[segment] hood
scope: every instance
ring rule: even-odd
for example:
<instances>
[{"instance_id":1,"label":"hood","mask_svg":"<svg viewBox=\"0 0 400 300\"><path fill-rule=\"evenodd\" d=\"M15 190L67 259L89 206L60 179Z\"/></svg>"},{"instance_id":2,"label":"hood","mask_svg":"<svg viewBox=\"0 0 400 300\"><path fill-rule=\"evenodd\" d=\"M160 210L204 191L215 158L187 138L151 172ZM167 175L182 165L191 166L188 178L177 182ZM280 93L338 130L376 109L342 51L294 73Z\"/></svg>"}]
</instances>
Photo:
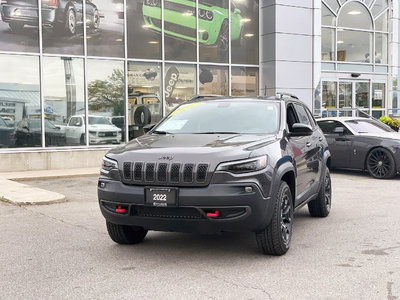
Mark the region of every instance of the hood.
<instances>
[{"instance_id":1,"label":"hood","mask_svg":"<svg viewBox=\"0 0 400 300\"><path fill-rule=\"evenodd\" d=\"M116 148L110 151L106 156L122 161L148 161L157 162L165 160L171 163L177 162L184 163L188 162L195 163L208 163L215 165L223 161L229 161L248 158L253 151L266 145L276 140L276 135L262 135L202 134L179 134L177 135L145 135L134 140L124 146Z\"/></svg>"},{"instance_id":2,"label":"hood","mask_svg":"<svg viewBox=\"0 0 400 300\"><path fill-rule=\"evenodd\" d=\"M361 136L366 136L377 137L390 139L399 140L400 142L400 133L396 132L386 132L382 133L360 133Z\"/></svg>"},{"instance_id":3,"label":"hood","mask_svg":"<svg viewBox=\"0 0 400 300\"><path fill-rule=\"evenodd\" d=\"M113 125L101 124L98 124L94 125L89 125L89 131L99 131L103 132L116 131L120 131L122 130Z\"/></svg>"}]
</instances>

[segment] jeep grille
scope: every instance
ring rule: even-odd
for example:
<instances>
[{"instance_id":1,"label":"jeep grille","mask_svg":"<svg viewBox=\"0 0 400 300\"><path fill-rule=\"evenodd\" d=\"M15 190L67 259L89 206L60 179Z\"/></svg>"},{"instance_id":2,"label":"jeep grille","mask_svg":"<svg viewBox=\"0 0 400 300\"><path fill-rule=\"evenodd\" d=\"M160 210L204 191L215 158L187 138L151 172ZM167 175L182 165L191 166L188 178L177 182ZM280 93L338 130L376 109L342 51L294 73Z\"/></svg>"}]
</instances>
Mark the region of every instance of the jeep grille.
<instances>
[{"instance_id":1,"label":"jeep grille","mask_svg":"<svg viewBox=\"0 0 400 300\"><path fill-rule=\"evenodd\" d=\"M192 163L183 164L179 163L174 163L170 164L166 163L160 163L150 162L146 163L140 162L124 162L122 172L123 178L123 182L129 184L156 184L165 185L169 184L176 185L188 185L192 184L196 185L200 184L204 185L207 181L209 168L209 164L205 163L196 164Z\"/></svg>"}]
</instances>

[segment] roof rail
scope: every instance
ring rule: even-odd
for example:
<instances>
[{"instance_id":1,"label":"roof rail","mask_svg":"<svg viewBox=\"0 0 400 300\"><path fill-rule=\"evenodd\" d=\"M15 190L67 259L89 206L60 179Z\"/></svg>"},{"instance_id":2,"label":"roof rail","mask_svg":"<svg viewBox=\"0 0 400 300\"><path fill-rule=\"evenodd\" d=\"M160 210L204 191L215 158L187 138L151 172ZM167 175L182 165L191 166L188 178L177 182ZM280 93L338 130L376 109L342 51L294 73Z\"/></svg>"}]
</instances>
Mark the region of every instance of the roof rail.
<instances>
[{"instance_id":1,"label":"roof rail","mask_svg":"<svg viewBox=\"0 0 400 300\"><path fill-rule=\"evenodd\" d=\"M226 96L210 94L202 94L200 95L195 95L188 100L188 101L192 101L201 99L212 98L219 98L226 97Z\"/></svg>"},{"instance_id":2,"label":"roof rail","mask_svg":"<svg viewBox=\"0 0 400 300\"><path fill-rule=\"evenodd\" d=\"M300 99L296 96L292 94L283 92L280 92L276 93L276 96L280 98L281 99L283 99L286 95L286 97L293 98L298 100Z\"/></svg>"}]
</instances>

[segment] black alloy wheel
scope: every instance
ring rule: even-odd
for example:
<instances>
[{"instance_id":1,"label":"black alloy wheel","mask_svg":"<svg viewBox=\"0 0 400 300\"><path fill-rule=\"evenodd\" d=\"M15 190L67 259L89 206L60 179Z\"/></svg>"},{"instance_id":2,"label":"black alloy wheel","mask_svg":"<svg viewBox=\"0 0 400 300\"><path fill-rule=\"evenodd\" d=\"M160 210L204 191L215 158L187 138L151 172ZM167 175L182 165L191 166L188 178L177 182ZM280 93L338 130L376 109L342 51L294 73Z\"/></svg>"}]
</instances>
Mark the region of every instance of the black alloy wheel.
<instances>
[{"instance_id":1,"label":"black alloy wheel","mask_svg":"<svg viewBox=\"0 0 400 300\"><path fill-rule=\"evenodd\" d=\"M308 208L309 212L312 217L316 217L323 218L328 216L331 210L332 200L332 191L331 178L330 173L328 167L326 167L324 176L321 179L320 187L318 195L316 198L308 203Z\"/></svg>"},{"instance_id":2,"label":"black alloy wheel","mask_svg":"<svg viewBox=\"0 0 400 300\"><path fill-rule=\"evenodd\" d=\"M220 30L218 37L217 43L219 50L223 51L227 51L229 47L229 28L228 21L225 19L222 24Z\"/></svg>"},{"instance_id":3,"label":"black alloy wheel","mask_svg":"<svg viewBox=\"0 0 400 300\"><path fill-rule=\"evenodd\" d=\"M258 247L262 253L271 255L280 256L285 254L289 250L291 241L293 224L293 203L291 191L287 183L283 181L280 184L279 190L277 194L271 223L263 230L256 233L256 239Z\"/></svg>"},{"instance_id":4,"label":"black alloy wheel","mask_svg":"<svg viewBox=\"0 0 400 300\"><path fill-rule=\"evenodd\" d=\"M366 165L369 172L372 177L379 179L386 179L394 177L395 173L395 163L393 157L389 151L383 148L376 148L370 152L367 158Z\"/></svg>"}]
</instances>

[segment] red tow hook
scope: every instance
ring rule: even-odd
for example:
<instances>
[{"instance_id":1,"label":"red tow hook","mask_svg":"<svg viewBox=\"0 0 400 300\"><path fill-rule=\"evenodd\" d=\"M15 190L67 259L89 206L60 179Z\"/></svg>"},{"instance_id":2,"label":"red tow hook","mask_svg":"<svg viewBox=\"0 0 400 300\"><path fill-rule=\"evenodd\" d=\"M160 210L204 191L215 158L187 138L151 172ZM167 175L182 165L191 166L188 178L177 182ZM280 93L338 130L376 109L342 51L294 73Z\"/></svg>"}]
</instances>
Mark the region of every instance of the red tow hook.
<instances>
[{"instance_id":1,"label":"red tow hook","mask_svg":"<svg viewBox=\"0 0 400 300\"><path fill-rule=\"evenodd\" d=\"M207 211L206 216L212 218L217 218L219 215L219 210L215 210L214 212L208 212Z\"/></svg>"},{"instance_id":2,"label":"red tow hook","mask_svg":"<svg viewBox=\"0 0 400 300\"><path fill-rule=\"evenodd\" d=\"M123 209L121 205L118 205L118 206L115 210L116 213L126 213L127 211L124 207Z\"/></svg>"}]
</instances>

